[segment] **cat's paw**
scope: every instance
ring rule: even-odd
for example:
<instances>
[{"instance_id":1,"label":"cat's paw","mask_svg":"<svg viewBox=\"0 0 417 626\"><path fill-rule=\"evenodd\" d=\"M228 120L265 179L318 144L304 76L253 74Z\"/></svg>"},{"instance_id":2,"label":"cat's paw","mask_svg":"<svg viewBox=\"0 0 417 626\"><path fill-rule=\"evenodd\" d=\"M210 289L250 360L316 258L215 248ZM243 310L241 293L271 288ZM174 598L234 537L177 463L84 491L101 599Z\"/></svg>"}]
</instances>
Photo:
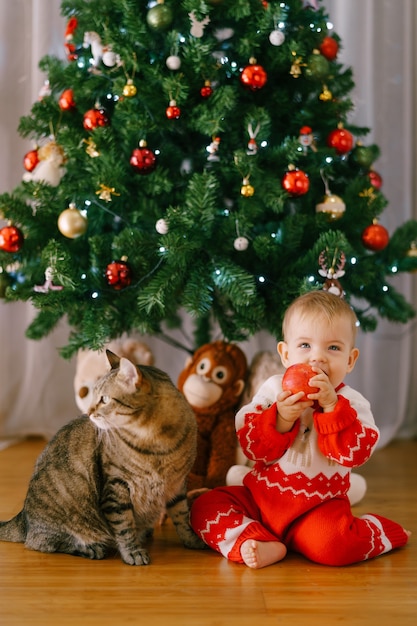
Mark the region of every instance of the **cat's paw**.
<instances>
[{"instance_id":1,"label":"cat's paw","mask_svg":"<svg viewBox=\"0 0 417 626\"><path fill-rule=\"evenodd\" d=\"M92 544L87 544L82 547L78 546L73 549L68 549L68 553L94 560L101 560L107 557L107 548L106 544L98 543Z\"/></svg>"},{"instance_id":2,"label":"cat's paw","mask_svg":"<svg viewBox=\"0 0 417 626\"><path fill-rule=\"evenodd\" d=\"M138 566L143 565L148 565L151 560L149 554L147 550L142 548L139 548L132 551L125 551L121 552L121 557L124 563L130 565L134 565Z\"/></svg>"}]
</instances>

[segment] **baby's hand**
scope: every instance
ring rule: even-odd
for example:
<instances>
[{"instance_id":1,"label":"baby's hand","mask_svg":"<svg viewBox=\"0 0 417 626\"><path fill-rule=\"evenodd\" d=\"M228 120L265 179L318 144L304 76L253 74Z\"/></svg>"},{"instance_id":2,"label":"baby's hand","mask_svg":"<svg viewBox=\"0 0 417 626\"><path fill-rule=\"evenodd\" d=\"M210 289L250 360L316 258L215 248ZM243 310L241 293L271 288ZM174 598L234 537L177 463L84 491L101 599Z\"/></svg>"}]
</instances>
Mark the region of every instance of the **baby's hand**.
<instances>
[{"instance_id":1,"label":"baby's hand","mask_svg":"<svg viewBox=\"0 0 417 626\"><path fill-rule=\"evenodd\" d=\"M277 404L278 416L282 418L286 422L293 424L301 415L305 410L313 405L313 400L305 399L305 395L302 391L295 394L291 394L291 391L283 391L278 394L276 402Z\"/></svg>"},{"instance_id":2,"label":"baby's hand","mask_svg":"<svg viewBox=\"0 0 417 626\"><path fill-rule=\"evenodd\" d=\"M317 403L323 410L323 412L331 412L336 408L337 400L337 394L327 375L318 367L313 367L313 370L318 373L311 378L309 382L312 387L318 388L318 392L309 394L308 393L307 398Z\"/></svg>"}]
</instances>

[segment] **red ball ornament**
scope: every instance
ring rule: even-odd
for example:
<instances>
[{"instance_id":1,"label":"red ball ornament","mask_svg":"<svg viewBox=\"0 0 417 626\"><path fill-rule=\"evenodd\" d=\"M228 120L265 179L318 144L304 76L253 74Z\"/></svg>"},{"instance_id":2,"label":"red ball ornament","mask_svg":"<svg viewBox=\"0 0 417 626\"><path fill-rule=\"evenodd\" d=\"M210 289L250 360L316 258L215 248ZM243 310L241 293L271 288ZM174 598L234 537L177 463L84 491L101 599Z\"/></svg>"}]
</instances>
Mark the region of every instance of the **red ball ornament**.
<instances>
[{"instance_id":1,"label":"red ball ornament","mask_svg":"<svg viewBox=\"0 0 417 626\"><path fill-rule=\"evenodd\" d=\"M169 119L179 119L181 112L180 108L176 105L176 101L175 100L171 100L169 105L166 110L166 117Z\"/></svg>"},{"instance_id":2,"label":"red ball ornament","mask_svg":"<svg viewBox=\"0 0 417 626\"><path fill-rule=\"evenodd\" d=\"M205 81L205 82L204 86L200 89L200 95L204 98L208 98L212 95L213 91L210 81Z\"/></svg>"},{"instance_id":3,"label":"red ball ornament","mask_svg":"<svg viewBox=\"0 0 417 626\"><path fill-rule=\"evenodd\" d=\"M67 89L62 92L62 93L58 101L59 108L63 111L67 111L71 110L75 108L75 103L72 89Z\"/></svg>"},{"instance_id":4,"label":"red ball ornament","mask_svg":"<svg viewBox=\"0 0 417 626\"><path fill-rule=\"evenodd\" d=\"M153 151L152 151L145 146L147 146L146 141L142 140L139 145L140 147L134 150L133 151L130 159L130 163L140 174L145 175L153 172L156 166L156 157Z\"/></svg>"},{"instance_id":5,"label":"red ball ornament","mask_svg":"<svg viewBox=\"0 0 417 626\"><path fill-rule=\"evenodd\" d=\"M246 66L242 71L240 76L240 80L243 85L253 91L260 89L266 84L267 80L267 74L263 67L251 61L250 65Z\"/></svg>"},{"instance_id":6,"label":"red ball ornament","mask_svg":"<svg viewBox=\"0 0 417 626\"><path fill-rule=\"evenodd\" d=\"M310 183L308 175L303 171L296 168L291 169L285 173L281 181L282 187L289 193L293 196L299 196L303 195L307 193L309 189Z\"/></svg>"},{"instance_id":7,"label":"red ball ornament","mask_svg":"<svg viewBox=\"0 0 417 626\"><path fill-rule=\"evenodd\" d=\"M110 122L108 118L104 109L100 108L89 109L84 115L83 120L83 125L84 129L91 131L99 127L103 127L108 126Z\"/></svg>"},{"instance_id":8,"label":"red ball ornament","mask_svg":"<svg viewBox=\"0 0 417 626\"><path fill-rule=\"evenodd\" d=\"M26 153L24 157L23 162L24 167L28 172L32 172L35 168L39 161L39 156L38 151L39 150L35 149Z\"/></svg>"},{"instance_id":9,"label":"red ball ornament","mask_svg":"<svg viewBox=\"0 0 417 626\"><path fill-rule=\"evenodd\" d=\"M339 127L330 132L327 138L327 145L330 147L335 149L338 155L342 155L350 152L352 148L354 143L354 139L352 134L347 130L342 127Z\"/></svg>"},{"instance_id":10,"label":"red ball ornament","mask_svg":"<svg viewBox=\"0 0 417 626\"><path fill-rule=\"evenodd\" d=\"M362 241L364 246L368 249L374 251L381 251L388 245L389 241L389 234L386 228L380 224L375 221L365 229L362 234Z\"/></svg>"},{"instance_id":11,"label":"red ball ornament","mask_svg":"<svg viewBox=\"0 0 417 626\"><path fill-rule=\"evenodd\" d=\"M286 391L291 391L292 395L303 391L305 396L309 394L317 393L320 390L316 387L310 386L309 383L310 378L317 375L309 364L300 363L290 366L285 372L282 381L282 389ZM301 398L302 402L306 398Z\"/></svg>"},{"instance_id":12,"label":"red ball ornament","mask_svg":"<svg viewBox=\"0 0 417 626\"><path fill-rule=\"evenodd\" d=\"M24 237L22 231L18 228L11 225L3 227L0 231L0 249L6 252L14 253L20 250L24 242Z\"/></svg>"},{"instance_id":13,"label":"red ball ornament","mask_svg":"<svg viewBox=\"0 0 417 626\"><path fill-rule=\"evenodd\" d=\"M336 58L339 50L339 45L337 41L333 38L329 36L326 36L319 47L320 52L327 60L332 61Z\"/></svg>"},{"instance_id":14,"label":"red ball ornament","mask_svg":"<svg viewBox=\"0 0 417 626\"><path fill-rule=\"evenodd\" d=\"M378 190L382 187L383 181L382 177L376 171L372 170L371 169L368 173L368 177L372 186L376 189L378 189Z\"/></svg>"},{"instance_id":15,"label":"red ball ornament","mask_svg":"<svg viewBox=\"0 0 417 626\"><path fill-rule=\"evenodd\" d=\"M107 265L105 273L105 277L108 285L117 290L121 290L127 287L131 284L131 269L127 262L122 258L121 260L113 261Z\"/></svg>"}]
</instances>

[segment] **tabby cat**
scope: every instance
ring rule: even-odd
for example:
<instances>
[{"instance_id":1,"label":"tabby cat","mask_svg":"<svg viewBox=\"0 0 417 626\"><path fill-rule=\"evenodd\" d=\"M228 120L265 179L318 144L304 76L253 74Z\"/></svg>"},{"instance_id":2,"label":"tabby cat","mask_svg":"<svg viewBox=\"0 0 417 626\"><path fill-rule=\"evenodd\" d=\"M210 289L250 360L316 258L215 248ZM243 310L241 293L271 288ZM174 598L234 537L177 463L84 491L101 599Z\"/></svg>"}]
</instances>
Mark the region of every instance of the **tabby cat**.
<instances>
[{"instance_id":1,"label":"tabby cat","mask_svg":"<svg viewBox=\"0 0 417 626\"><path fill-rule=\"evenodd\" d=\"M143 542L166 511L171 519L184 546L188 548L204 547L189 525L189 513L185 485L196 454L196 421L193 411L165 373L155 367L138 365L107 351L107 356L111 366L110 371L96 383L94 399L87 415L76 419L60 429L38 458L28 489L22 511L9 521L0 522L0 540L25 543L27 548L44 552L60 552L101 560L112 550L118 549L123 561L131 565L147 565L151 560Z\"/></svg>"}]
</instances>

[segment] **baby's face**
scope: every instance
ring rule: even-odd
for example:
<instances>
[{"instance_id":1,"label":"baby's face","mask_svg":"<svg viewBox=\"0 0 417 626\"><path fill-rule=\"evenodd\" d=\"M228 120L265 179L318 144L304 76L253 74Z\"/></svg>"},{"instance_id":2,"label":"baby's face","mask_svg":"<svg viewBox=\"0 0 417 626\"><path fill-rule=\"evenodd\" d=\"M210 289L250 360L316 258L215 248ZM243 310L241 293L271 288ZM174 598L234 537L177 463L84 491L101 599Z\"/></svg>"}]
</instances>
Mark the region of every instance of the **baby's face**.
<instances>
[{"instance_id":1,"label":"baby's face","mask_svg":"<svg viewBox=\"0 0 417 626\"><path fill-rule=\"evenodd\" d=\"M325 372L333 386L337 387L344 379L347 373L352 371L359 353L353 344L353 337L351 324L348 318L340 317L335 319L330 326L327 321L320 318L314 317L301 316L295 313L288 323L286 341L278 343L278 350L285 368L297 363L306 363L320 368Z\"/></svg>"}]
</instances>

